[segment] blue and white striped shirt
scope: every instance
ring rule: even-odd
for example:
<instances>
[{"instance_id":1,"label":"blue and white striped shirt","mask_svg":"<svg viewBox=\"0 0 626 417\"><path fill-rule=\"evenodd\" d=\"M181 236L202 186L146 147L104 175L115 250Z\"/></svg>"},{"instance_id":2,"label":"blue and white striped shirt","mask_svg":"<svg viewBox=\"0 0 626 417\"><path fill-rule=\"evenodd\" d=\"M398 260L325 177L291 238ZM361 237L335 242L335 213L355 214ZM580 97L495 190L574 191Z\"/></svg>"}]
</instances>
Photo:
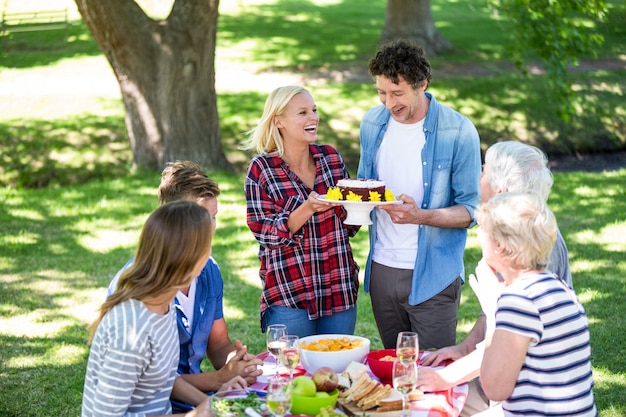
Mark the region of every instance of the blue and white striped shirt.
<instances>
[{"instance_id":1,"label":"blue and white striped shirt","mask_svg":"<svg viewBox=\"0 0 626 417\"><path fill-rule=\"evenodd\" d=\"M127 417L142 417L146 415L156 415L171 414L170 395L177 373L179 350L175 308L171 305L168 314L161 315L148 310L142 301L128 300L114 307L104 316L95 333L88 361L83 394L82 417L122 416Z\"/></svg>"},{"instance_id":2,"label":"blue and white striped shirt","mask_svg":"<svg viewBox=\"0 0 626 417\"><path fill-rule=\"evenodd\" d=\"M546 272L523 276L505 289L498 301L498 309L496 315L496 329L512 332L532 339L528 351L511 397L502 404L505 415L560 416L597 416L593 393L593 379L590 360L590 344L588 322L583 308L572 291L551 273Z\"/></svg>"}]
</instances>

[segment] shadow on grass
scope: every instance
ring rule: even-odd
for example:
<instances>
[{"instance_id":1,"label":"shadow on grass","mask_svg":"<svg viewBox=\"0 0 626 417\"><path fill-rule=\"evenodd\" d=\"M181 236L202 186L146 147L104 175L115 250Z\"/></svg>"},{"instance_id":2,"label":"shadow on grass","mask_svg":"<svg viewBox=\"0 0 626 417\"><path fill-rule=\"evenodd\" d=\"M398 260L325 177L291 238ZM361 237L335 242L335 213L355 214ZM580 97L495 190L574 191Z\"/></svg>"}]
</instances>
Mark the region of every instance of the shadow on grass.
<instances>
[{"instance_id":1,"label":"shadow on grass","mask_svg":"<svg viewBox=\"0 0 626 417\"><path fill-rule=\"evenodd\" d=\"M22 119L0 123L0 156L2 163L0 167L0 184L16 187L38 188L52 186L81 184L91 180L115 178L127 174L131 157L130 148L123 117L91 115L87 114L65 119L44 120Z\"/></svg>"},{"instance_id":2,"label":"shadow on grass","mask_svg":"<svg viewBox=\"0 0 626 417\"><path fill-rule=\"evenodd\" d=\"M41 414L41 410L46 410L46 414L62 417L72 417L80 415L80 410L88 350L85 344L88 332L82 325L70 325L60 330L55 337L16 337L0 334L3 364L0 369L3 376L0 386L3 398L0 402L0 415L8 417L35 417ZM74 351L83 352L63 361L61 366L55 356L58 350L69 346L75 347ZM34 364L22 366L6 366L9 362L22 363L25 359ZM27 358L37 358L32 360Z\"/></svg>"},{"instance_id":3,"label":"shadow on grass","mask_svg":"<svg viewBox=\"0 0 626 417\"><path fill-rule=\"evenodd\" d=\"M17 69L30 68L55 64L64 59L82 56L98 56L103 55L87 28L81 21L69 23L67 42L64 38L64 30L34 31L11 34L5 42L5 46L0 52L0 67Z\"/></svg>"}]
</instances>

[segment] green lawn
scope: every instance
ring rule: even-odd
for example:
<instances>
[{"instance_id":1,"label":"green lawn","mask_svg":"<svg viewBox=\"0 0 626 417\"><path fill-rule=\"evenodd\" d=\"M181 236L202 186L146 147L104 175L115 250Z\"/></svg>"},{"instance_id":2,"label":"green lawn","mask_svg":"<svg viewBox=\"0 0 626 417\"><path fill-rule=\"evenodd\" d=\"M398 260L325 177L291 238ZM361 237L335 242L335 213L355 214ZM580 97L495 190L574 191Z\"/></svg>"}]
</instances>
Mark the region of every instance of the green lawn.
<instances>
[{"instance_id":1,"label":"green lawn","mask_svg":"<svg viewBox=\"0 0 626 417\"><path fill-rule=\"evenodd\" d=\"M104 296L108 281L132 254L142 224L157 202L158 172L133 172L119 91L109 67L82 24L74 24L67 45L50 33L42 38L35 34L11 38L0 56L0 416L79 416L88 346L86 329ZM214 253L222 269L226 288L225 311L232 337L241 339L256 353L265 349L258 319L260 286L256 243L246 225L242 172L250 156L236 150L243 136L259 116L270 84L258 82L302 79L312 91L321 113L320 142L336 145L355 174L358 161L358 125L363 112L377 102L371 81L349 77L359 73L373 51L384 16L385 0L373 0L364 8L362 0L303 2L296 0L223 0L221 8L217 58L220 121L228 157L238 169L237 174L212 173L222 188ZM453 2L432 1L437 26L458 48L453 54L432 59L435 76L431 89L438 99L470 116L477 126L484 148L499 138L514 138L537 144L554 154L584 149L625 149L626 113L623 97L626 75L624 68L571 73L580 98L579 117L566 127L555 119L542 76L524 77L501 69L505 59L507 23L495 18L483 4L465 0ZM626 358L624 352L626 275L626 170L600 173L556 173L551 202L569 249L575 288L589 316L597 403L602 417L626 416ZM605 59L619 60L626 42L626 4L613 0L607 23L596 26L608 39L598 54ZM368 295L360 292L357 334L371 338L373 349L381 346L373 320ZM468 285L464 287L460 312L459 339L469 331L480 308ZM368 247L367 230L361 230L352 242L359 263L363 266ZM472 271L481 254L472 230L466 252L466 270ZM489 69L489 76L455 74L447 69L469 66ZM250 78L220 79L220 68L236 68L235 76L250 73ZM347 74L345 81L331 77L332 70ZM38 2L25 0L22 4L38 7Z\"/></svg>"}]
</instances>

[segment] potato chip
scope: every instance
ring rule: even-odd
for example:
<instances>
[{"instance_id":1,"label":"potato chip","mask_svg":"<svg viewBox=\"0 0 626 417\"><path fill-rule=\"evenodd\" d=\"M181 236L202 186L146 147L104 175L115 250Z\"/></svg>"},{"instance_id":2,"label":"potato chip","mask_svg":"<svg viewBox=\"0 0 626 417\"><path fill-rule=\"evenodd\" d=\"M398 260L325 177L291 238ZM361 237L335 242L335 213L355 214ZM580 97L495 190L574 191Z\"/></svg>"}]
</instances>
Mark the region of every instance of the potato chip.
<instances>
[{"instance_id":1,"label":"potato chip","mask_svg":"<svg viewBox=\"0 0 626 417\"><path fill-rule=\"evenodd\" d=\"M314 351L341 351L353 349L358 347L363 346L363 341L359 339L350 339L346 337L341 338L331 339L321 339L317 341L309 343L303 342L300 347L302 349Z\"/></svg>"}]
</instances>

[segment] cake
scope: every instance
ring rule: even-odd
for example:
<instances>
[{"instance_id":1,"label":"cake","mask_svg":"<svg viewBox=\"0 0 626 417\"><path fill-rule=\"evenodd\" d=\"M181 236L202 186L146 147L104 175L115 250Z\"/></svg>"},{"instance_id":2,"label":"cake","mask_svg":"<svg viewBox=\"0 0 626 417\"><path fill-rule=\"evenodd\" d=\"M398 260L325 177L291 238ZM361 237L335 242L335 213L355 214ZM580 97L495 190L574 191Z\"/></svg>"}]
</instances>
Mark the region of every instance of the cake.
<instances>
[{"instance_id":1,"label":"cake","mask_svg":"<svg viewBox=\"0 0 626 417\"><path fill-rule=\"evenodd\" d=\"M391 191L386 189L384 181L369 179L343 179L338 181L335 187L331 187L327 192L327 199L332 200L341 200L363 202L372 202L395 201L395 197Z\"/></svg>"}]
</instances>

